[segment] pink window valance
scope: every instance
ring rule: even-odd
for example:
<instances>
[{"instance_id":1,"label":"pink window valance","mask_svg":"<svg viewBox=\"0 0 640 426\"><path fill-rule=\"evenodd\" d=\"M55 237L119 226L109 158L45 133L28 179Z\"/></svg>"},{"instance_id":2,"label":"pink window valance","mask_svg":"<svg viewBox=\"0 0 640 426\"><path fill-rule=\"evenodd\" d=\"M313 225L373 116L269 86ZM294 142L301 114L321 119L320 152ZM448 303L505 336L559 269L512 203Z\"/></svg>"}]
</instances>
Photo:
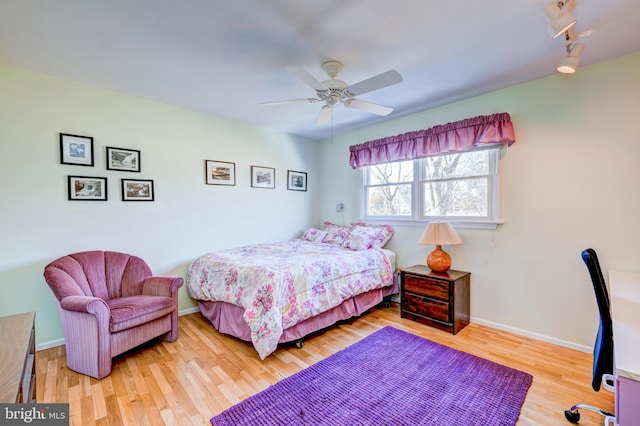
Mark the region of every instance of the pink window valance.
<instances>
[{"instance_id":1,"label":"pink window valance","mask_svg":"<svg viewBox=\"0 0 640 426\"><path fill-rule=\"evenodd\" d=\"M410 132L351 146L349 165L353 168L389 162L419 158L454 152L462 152L477 148L507 143L510 147L515 141L514 130L509 113L498 113L492 115L480 116L442 125L438 125L428 129Z\"/></svg>"}]
</instances>

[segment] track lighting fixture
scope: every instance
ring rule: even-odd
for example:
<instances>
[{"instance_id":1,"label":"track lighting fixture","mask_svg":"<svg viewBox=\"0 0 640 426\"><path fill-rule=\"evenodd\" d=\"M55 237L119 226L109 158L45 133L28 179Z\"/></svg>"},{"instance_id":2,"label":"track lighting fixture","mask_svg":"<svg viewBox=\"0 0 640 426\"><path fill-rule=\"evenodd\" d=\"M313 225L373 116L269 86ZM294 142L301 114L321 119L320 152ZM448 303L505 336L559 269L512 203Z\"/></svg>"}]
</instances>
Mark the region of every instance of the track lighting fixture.
<instances>
[{"instance_id":1,"label":"track lighting fixture","mask_svg":"<svg viewBox=\"0 0 640 426\"><path fill-rule=\"evenodd\" d=\"M549 23L548 30L553 39L557 38L559 35L564 34L565 41L566 57L562 59L557 68L558 72L567 74L574 73L579 65L579 59L581 54L584 49L584 44L575 42L573 27L577 21L570 11L575 7L575 0L555 0L547 5L544 10L546 16Z\"/></svg>"},{"instance_id":2,"label":"track lighting fixture","mask_svg":"<svg viewBox=\"0 0 640 426\"><path fill-rule=\"evenodd\" d=\"M563 58L557 68L557 72L568 74L575 72L579 65L579 58L584 48L584 44L580 43L572 43L566 46L567 52L567 56Z\"/></svg>"},{"instance_id":3,"label":"track lighting fixture","mask_svg":"<svg viewBox=\"0 0 640 426\"><path fill-rule=\"evenodd\" d=\"M572 2L572 0L558 0L550 3L545 7L544 12L549 23L548 27L548 31L552 38L554 39L563 34L577 22L569 10Z\"/></svg>"}]
</instances>

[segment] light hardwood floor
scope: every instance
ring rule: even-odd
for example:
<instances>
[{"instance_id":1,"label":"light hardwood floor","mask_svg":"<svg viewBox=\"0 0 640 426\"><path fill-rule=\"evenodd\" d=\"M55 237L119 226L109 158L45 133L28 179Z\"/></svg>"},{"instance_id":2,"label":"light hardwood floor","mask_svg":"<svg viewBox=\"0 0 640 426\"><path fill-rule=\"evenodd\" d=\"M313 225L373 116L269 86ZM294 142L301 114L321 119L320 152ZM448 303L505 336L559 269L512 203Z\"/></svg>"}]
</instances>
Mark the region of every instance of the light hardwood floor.
<instances>
[{"instance_id":1,"label":"light hardwood floor","mask_svg":"<svg viewBox=\"0 0 640 426\"><path fill-rule=\"evenodd\" d=\"M69 402L71 425L191 425L206 425L211 417L238 402L344 348L383 327L389 325L446 345L532 374L534 379L523 406L518 425L571 425L564 418L563 410L575 403L585 402L612 412L614 403L612 394L604 390L597 393L590 388L592 355L474 324L470 324L455 336L399 317L398 304L387 307L373 308L370 313L306 338L303 349L284 345L262 362L249 344L219 333L198 313L179 317L179 340L173 343L153 342L116 358L111 375L100 381L73 372L66 367L64 346L37 351L37 402ZM580 425L602 425L602 417L583 410Z\"/></svg>"}]
</instances>

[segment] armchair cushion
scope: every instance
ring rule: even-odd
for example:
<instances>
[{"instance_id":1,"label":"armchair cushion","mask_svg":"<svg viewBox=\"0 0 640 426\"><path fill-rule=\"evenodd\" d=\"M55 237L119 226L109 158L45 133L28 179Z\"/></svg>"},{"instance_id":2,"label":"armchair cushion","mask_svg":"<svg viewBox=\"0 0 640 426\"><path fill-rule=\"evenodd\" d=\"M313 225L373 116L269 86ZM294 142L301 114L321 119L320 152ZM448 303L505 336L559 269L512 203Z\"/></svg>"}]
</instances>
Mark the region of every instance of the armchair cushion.
<instances>
[{"instance_id":1,"label":"armchair cushion","mask_svg":"<svg viewBox=\"0 0 640 426\"><path fill-rule=\"evenodd\" d=\"M117 298L107 301L111 314L109 327L111 332L117 332L131 328L154 320L172 312L175 308L172 298L160 296L133 296Z\"/></svg>"}]
</instances>

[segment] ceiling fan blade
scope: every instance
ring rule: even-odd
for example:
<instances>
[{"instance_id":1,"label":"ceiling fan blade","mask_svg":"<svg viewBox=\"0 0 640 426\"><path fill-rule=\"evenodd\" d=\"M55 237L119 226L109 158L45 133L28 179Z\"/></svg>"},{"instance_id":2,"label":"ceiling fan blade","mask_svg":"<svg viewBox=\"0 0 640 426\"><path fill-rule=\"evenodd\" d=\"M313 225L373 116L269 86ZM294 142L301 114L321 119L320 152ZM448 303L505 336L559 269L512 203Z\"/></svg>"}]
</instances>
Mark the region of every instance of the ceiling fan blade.
<instances>
[{"instance_id":1,"label":"ceiling fan blade","mask_svg":"<svg viewBox=\"0 0 640 426\"><path fill-rule=\"evenodd\" d=\"M297 77L315 90L318 91L326 91L327 89L323 84L301 67L289 67L288 70Z\"/></svg>"},{"instance_id":2,"label":"ceiling fan blade","mask_svg":"<svg viewBox=\"0 0 640 426\"><path fill-rule=\"evenodd\" d=\"M316 122L316 125L323 125L327 124L331 121L331 117L333 112L333 107L329 105L324 105L321 109Z\"/></svg>"},{"instance_id":3,"label":"ceiling fan blade","mask_svg":"<svg viewBox=\"0 0 640 426\"><path fill-rule=\"evenodd\" d=\"M344 101L344 105L348 108L350 108L374 114L382 116L386 116L392 112L393 108L388 107L364 101L357 99L349 99Z\"/></svg>"},{"instance_id":4,"label":"ceiling fan blade","mask_svg":"<svg viewBox=\"0 0 640 426\"><path fill-rule=\"evenodd\" d=\"M263 102L262 101L261 105L275 105L279 104L296 103L312 103L320 101L320 99L314 98L302 98L300 99L294 99L277 101Z\"/></svg>"},{"instance_id":5,"label":"ceiling fan blade","mask_svg":"<svg viewBox=\"0 0 640 426\"><path fill-rule=\"evenodd\" d=\"M403 81L402 76L395 70L391 70L362 81L349 86L345 90L349 92L352 96L356 96L386 87L397 84Z\"/></svg>"}]
</instances>

